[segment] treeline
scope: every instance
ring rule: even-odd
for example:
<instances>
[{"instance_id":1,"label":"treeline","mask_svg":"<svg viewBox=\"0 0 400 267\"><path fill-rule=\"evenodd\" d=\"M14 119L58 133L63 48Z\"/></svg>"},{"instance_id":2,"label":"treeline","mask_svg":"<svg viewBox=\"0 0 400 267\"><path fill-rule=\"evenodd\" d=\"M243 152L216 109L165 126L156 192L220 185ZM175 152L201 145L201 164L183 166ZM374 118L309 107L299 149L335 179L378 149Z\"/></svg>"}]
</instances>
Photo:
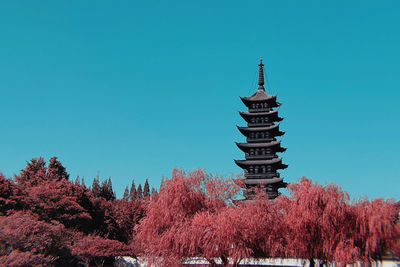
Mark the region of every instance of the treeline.
<instances>
[{"instance_id":1,"label":"treeline","mask_svg":"<svg viewBox=\"0 0 400 267\"><path fill-rule=\"evenodd\" d=\"M90 266L111 265L115 255L134 255L135 250L131 243L135 227L143 216L151 197L146 188L145 194L132 193L132 198L116 199L110 179L104 180L101 184L98 177L95 178L91 187L86 187L83 181L76 179L74 183L69 180L69 176L64 167L54 156L47 165L43 158L32 159L22 171L12 179L8 179L0 174L0 244L1 250L0 261L3 266L31 266L51 264L57 266ZM130 191L135 192L134 185ZM149 187L147 180L145 186Z\"/></svg>"},{"instance_id":2,"label":"treeline","mask_svg":"<svg viewBox=\"0 0 400 267\"><path fill-rule=\"evenodd\" d=\"M53 265L58 266L111 266L115 256L129 255L134 257L139 255L157 266L181 266L188 257L204 257L212 267L220 260L224 266L236 266L243 258L286 257L309 259L313 266L315 258L325 264L332 262L343 264L359 261L379 260L385 253L391 252L400 256L400 227L398 221L399 206L392 200L377 199L370 201L366 199L350 202L348 195L334 184L323 186L304 178L289 186L290 196L280 196L274 201L268 200L262 190L256 190L253 201L244 201L240 198L243 188L241 180L208 175L199 170L187 174L175 168L171 178L161 183L159 192L150 188L147 180L143 187L133 184L126 188L122 199L115 199L110 178L100 183L98 176L94 180L92 186L88 188L78 179L73 183L62 164L55 158L50 159L47 167L43 158L31 160L21 172L12 179L0 175L0 262L7 266Z\"/></svg>"}]
</instances>

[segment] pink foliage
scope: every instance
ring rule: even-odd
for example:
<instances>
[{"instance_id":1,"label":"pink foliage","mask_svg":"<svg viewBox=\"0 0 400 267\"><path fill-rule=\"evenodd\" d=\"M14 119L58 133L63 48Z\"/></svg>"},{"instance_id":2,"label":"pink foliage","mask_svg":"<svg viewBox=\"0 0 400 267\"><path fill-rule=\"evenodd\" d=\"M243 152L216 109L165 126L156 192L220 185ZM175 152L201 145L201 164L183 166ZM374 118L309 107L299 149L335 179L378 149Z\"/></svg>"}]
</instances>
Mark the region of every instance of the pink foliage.
<instances>
[{"instance_id":1,"label":"pink foliage","mask_svg":"<svg viewBox=\"0 0 400 267\"><path fill-rule=\"evenodd\" d=\"M191 223L195 216L198 220L198 214L211 214L218 213L220 209L225 207L232 198L238 189L235 183L231 182L225 182L219 177L213 177L200 170L192 172L187 175L182 171L175 169L171 179L166 181L164 185L160 189L159 194L150 203L147 210L147 216L142 220L140 225L137 230L138 233L135 241L141 245L141 250L147 255L151 257L155 260L163 259L163 262L157 264L166 266L174 263L178 264L181 257L202 255L203 248L199 248L200 242L196 242L203 233L197 230L201 228Z\"/></svg>"},{"instance_id":2,"label":"pink foliage","mask_svg":"<svg viewBox=\"0 0 400 267\"><path fill-rule=\"evenodd\" d=\"M365 260L378 259L389 249L391 245L396 243L400 237L399 226L395 224L398 214L394 201L379 199L372 200L374 201L363 200L354 204L353 208L356 215L356 221L355 226L352 230L354 234L355 244L360 250L360 256Z\"/></svg>"},{"instance_id":3,"label":"pink foliage","mask_svg":"<svg viewBox=\"0 0 400 267\"><path fill-rule=\"evenodd\" d=\"M42 266L48 266L52 264L55 260L57 258L53 256L47 256L43 254L34 254L28 251L22 252L18 250L14 250L9 254L0 256L0 261L4 266L13 267L19 267Z\"/></svg>"},{"instance_id":4,"label":"pink foliage","mask_svg":"<svg viewBox=\"0 0 400 267\"><path fill-rule=\"evenodd\" d=\"M19 211L9 216L0 216L0 247L2 248L3 260L10 262L10 265L29 265L33 263L39 264L39 262L46 263L53 261L59 258L59 263L72 260L69 253L69 248L70 242L69 235L64 226L56 222L47 223L38 220L38 216L28 212ZM19 255L22 259L18 259ZM26 262L22 262L25 258Z\"/></svg>"}]
</instances>

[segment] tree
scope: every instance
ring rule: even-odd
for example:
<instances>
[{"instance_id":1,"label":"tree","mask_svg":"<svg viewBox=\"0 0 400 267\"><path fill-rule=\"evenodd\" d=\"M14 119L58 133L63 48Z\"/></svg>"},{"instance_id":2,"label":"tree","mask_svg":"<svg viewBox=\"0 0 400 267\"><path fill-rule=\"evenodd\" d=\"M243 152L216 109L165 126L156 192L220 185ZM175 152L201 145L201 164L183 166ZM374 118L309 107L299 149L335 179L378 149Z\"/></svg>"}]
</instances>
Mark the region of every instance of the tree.
<instances>
[{"instance_id":1,"label":"tree","mask_svg":"<svg viewBox=\"0 0 400 267\"><path fill-rule=\"evenodd\" d=\"M146 179L145 182L143 190L143 196L145 197L150 196L150 189L148 181L148 179Z\"/></svg>"},{"instance_id":2,"label":"tree","mask_svg":"<svg viewBox=\"0 0 400 267\"><path fill-rule=\"evenodd\" d=\"M129 201L129 191L128 186L126 186L123 194L123 198L125 201Z\"/></svg>"},{"instance_id":3,"label":"tree","mask_svg":"<svg viewBox=\"0 0 400 267\"><path fill-rule=\"evenodd\" d=\"M141 184L139 184L139 185L136 192L136 199L140 199L143 198L143 192Z\"/></svg>"},{"instance_id":4,"label":"tree","mask_svg":"<svg viewBox=\"0 0 400 267\"><path fill-rule=\"evenodd\" d=\"M45 166L45 162L43 158L39 157L40 158L36 158L32 159L29 163L28 161L25 169L21 170L20 175L15 176L15 179L18 184L23 187L27 187L32 186L39 184L45 180L46 178L46 173L47 169Z\"/></svg>"},{"instance_id":5,"label":"tree","mask_svg":"<svg viewBox=\"0 0 400 267\"><path fill-rule=\"evenodd\" d=\"M359 252L359 257L364 261L377 260L381 260L381 256L394 244L399 240L400 236L399 227L396 223L398 212L393 200L376 199L371 201L364 200L354 203L353 208L356 220L352 230L354 234L354 244L357 248Z\"/></svg>"},{"instance_id":6,"label":"tree","mask_svg":"<svg viewBox=\"0 0 400 267\"><path fill-rule=\"evenodd\" d=\"M166 181L166 185L160 189L159 194L149 204L146 217L142 219L137 229L137 235L133 243L139 245L136 249L142 252L149 257L149 260L161 266L172 266L181 264L182 257L201 256L207 256L203 252L203 248L201 236L209 229L209 224L203 224L202 231L194 222L205 223L213 220L202 220L198 219L200 215L216 214L229 203L232 203L232 199L237 192L236 185L230 181L225 181L219 177L213 177L200 170L192 172L187 175L181 170L174 169L173 174L171 179ZM215 244L218 240L214 239L207 243L215 249ZM219 255L223 260L227 260L221 252ZM214 261L209 257L211 263Z\"/></svg>"},{"instance_id":7,"label":"tree","mask_svg":"<svg viewBox=\"0 0 400 267\"><path fill-rule=\"evenodd\" d=\"M101 188L100 185L99 178L98 176L94 178L91 189L92 193L94 197L100 197L100 192Z\"/></svg>"},{"instance_id":8,"label":"tree","mask_svg":"<svg viewBox=\"0 0 400 267\"><path fill-rule=\"evenodd\" d=\"M100 196L100 186L98 182L98 177L94 179L92 189L94 193L81 184L72 182L67 179L68 175L62 165L53 157L48 169L43 159L32 159L16 178L16 183L0 174L0 240L1 254L0 262L5 263L10 266L54 265L59 266L78 266L80 259L87 259L71 252L70 248L75 246L74 242L83 240L87 234L100 237L103 243L119 244L115 242L128 242L132 239L133 228L144 215L144 206L141 201L136 202L119 201L131 204L125 208L112 203L115 198L110 179L104 182L103 193L108 193L107 200ZM117 251L120 246L113 249L114 253L127 253L123 250ZM45 237L45 241L40 239Z\"/></svg>"},{"instance_id":9,"label":"tree","mask_svg":"<svg viewBox=\"0 0 400 267\"><path fill-rule=\"evenodd\" d=\"M134 180L132 180L132 182L129 195L130 200L132 201L136 200L137 194L137 193Z\"/></svg>"},{"instance_id":10,"label":"tree","mask_svg":"<svg viewBox=\"0 0 400 267\"><path fill-rule=\"evenodd\" d=\"M340 189L337 185L331 184L326 186L322 186L303 177L300 182L289 185L290 195L289 199L283 196L278 199L284 212L286 224L289 230L286 237L289 241L287 250L290 255L299 258L305 258L310 260L310 265L314 267L314 259L318 259L324 263L329 261L334 262L349 263L357 258L357 250L354 246L352 239L352 233L354 225L354 217L350 208L349 199L348 195Z\"/></svg>"},{"instance_id":11,"label":"tree","mask_svg":"<svg viewBox=\"0 0 400 267\"><path fill-rule=\"evenodd\" d=\"M78 175L75 180L75 184L74 182L75 185L80 185L80 179Z\"/></svg>"},{"instance_id":12,"label":"tree","mask_svg":"<svg viewBox=\"0 0 400 267\"><path fill-rule=\"evenodd\" d=\"M0 261L8 266L22 266L45 265L50 264L60 266L75 266L77 262L77 258L72 255L70 249L70 239L69 234L63 226L56 222L47 223L39 220L38 216L26 211L20 211L8 216L0 216L0 244L2 251Z\"/></svg>"},{"instance_id":13,"label":"tree","mask_svg":"<svg viewBox=\"0 0 400 267\"><path fill-rule=\"evenodd\" d=\"M150 195L153 196L157 194L157 192L155 188L153 187L152 186Z\"/></svg>"},{"instance_id":14,"label":"tree","mask_svg":"<svg viewBox=\"0 0 400 267\"><path fill-rule=\"evenodd\" d=\"M110 178L106 180L104 180L101 184L100 191L100 195L98 196L102 197L108 201L111 201L116 199L115 194L112 188L111 178Z\"/></svg>"},{"instance_id":15,"label":"tree","mask_svg":"<svg viewBox=\"0 0 400 267\"><path fill-rule=\"evenodd\" d=\"M13 181L6 178L4 176L1 172L0 174L0 215L7 215L8 210L16 208L16 207L18 203L15 199L14 196L14 192L16 189L14 184Z\"/></svg>"},{"instance_id":16,"label":"tree","mask_svg":"<svg viewBox=\"0 0 400 267\"><path fill-rule=\"evenodd\" d=\"M57 160L57 157L52 157L49 162L46 175L47 180L59 180L63 179L67 180L69 179L69 175L66 171L65 167Z\"/></svg>"},{"instance_id":17,"label":"tree","mask_svg":"<svg viewBox=\"0 0 400 267\"><path fill-rule=\"evenodd\" d=\"M126 245L116 240L111 240L103 238L98 236L93 235L89 235L83 237L74 243L73 250L74 254L75 254L82 258L86 266L113 266L114 257L119 256L128 255L132 254L130 248Z\"/></svg>"},{"instance_id":18,"label":"tree","mask_svg":"<svg viewBox=\"0 0 400 267\"><path fill-rule=\"evenodd\" d=\"M123 200L116 200L112 202L112 213L118 226L122 230L121 235L118 240L125 243L129 243L132 239L135 232L134 228L138 225L140 220L145 216L145 212L148 201L141 200L133 201L128 201L121 199Z\"/></svg>"}]
</instances>

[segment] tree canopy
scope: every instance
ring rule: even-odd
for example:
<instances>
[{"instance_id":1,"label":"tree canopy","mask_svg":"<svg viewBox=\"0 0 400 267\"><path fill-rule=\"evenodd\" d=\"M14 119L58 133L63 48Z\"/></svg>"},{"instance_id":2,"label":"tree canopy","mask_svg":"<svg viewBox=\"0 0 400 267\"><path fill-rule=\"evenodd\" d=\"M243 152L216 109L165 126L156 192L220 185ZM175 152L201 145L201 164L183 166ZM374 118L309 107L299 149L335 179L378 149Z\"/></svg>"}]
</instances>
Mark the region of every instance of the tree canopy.
<instances>
[{"instance_id":1,"label":"tree canopy","mask_svg":"<svg viewBox=\"0 0 400 267\"><path fill-rule=\"evenodd\" d=\"M252 200L243 201L240 179L210 175L203 170L197 170L187 173L179 169L174 169L171 178L162 180L159 191L151 190L147 178L143 187L131 181L131 187L126 187L122 199L116 199L110 178L100 181L100 177L95 177L89 189L78 178L72 183L64 166L53 156L47 165L43 158L32 159L21 172L12 179L0 174L0 242L1 250L0 261L8 266L54 265L71 266L111 266L115 256L139 255L158 266L181 266L185 259L192 257L204 257L212 267L221 261L224 266L237 266L244 258L291 257L309 259L312 266L315 258L323 263L334 262L340 264L380 259L388 251L400 256L400 232L399 217L400 205L393 200L376 199L372 200L364 199L350 202L348 194L335 184L321 185L304 177L289 186L289 196L282 195L271 202L260 188Z\"/></svg>"}]
</instances>

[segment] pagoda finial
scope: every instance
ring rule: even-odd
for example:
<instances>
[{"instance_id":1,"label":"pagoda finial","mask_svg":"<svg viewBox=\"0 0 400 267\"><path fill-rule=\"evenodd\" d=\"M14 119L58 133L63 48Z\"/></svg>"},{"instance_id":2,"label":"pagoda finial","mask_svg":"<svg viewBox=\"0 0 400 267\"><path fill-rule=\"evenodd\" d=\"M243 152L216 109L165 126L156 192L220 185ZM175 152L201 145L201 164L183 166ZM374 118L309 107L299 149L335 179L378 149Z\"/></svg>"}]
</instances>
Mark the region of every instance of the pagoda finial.
<instances>
[{"instance_id":1,"label":"pagoda finial","mask_svg":"<svg viewBox=\"0 0 400 267\"><path fill-rule=\"evenodd\" d=\"M264 85L264 75L263 70L264 64L262 62L262 57L260 57L260 62L258 66L259 66L259 75L258 86L259 84L258 90L264 90L265 92L265 89L263 85Z\"/></svg>"}]
</instances>

